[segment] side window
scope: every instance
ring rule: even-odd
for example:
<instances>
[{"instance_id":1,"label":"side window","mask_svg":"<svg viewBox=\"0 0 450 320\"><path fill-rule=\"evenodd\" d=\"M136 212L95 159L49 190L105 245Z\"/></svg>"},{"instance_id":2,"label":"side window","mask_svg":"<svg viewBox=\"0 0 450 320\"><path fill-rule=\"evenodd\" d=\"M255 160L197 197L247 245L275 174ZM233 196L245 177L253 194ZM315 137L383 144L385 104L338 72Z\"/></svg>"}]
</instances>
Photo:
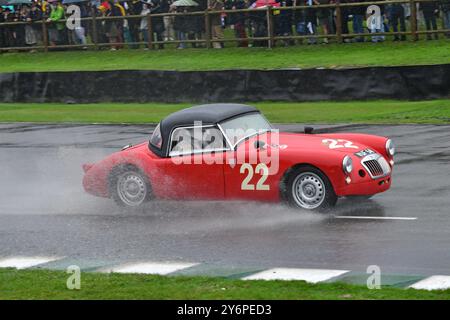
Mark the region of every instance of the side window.
<instances>
[{"instance_id":1,"label":"side window","mask_svg":"<svg viewBox=\"0 0 450 320\"><path fill-rule=\"evenodd\" d=\"M221 131L216 127L206 127L208 128L203 128L203 137L202 146L203 150L222 150L226 148L226 144L223 136Z\"/></svg>"},{"instance_id":2,"label":"side window","mask_svg":"<svg viewBox=\"0 0 450 320\"><path fill-rule=\"evenodd\" d=\"M171 139L170 151L169 155L174 156L184 154L222 150L226 148L226 145L221 131L216 127L209 126L207 127L198 127L194 128L190 127L182 128L177 128L173 131Z\"/></svg>"},{"instance_id":3,"label":"side window","mask_svg":"<svg viewBox=\"0 0 450 320\"><path fill-rule=\"evenodd\" d=\"M162 137L160 128L160 124L159 123L153 132L153 133L150 139L150 143L154 146L160 149L162 145Z\"/></svg>"},{"instance_id":4,"label":"side window","mask_svg":"<svg viewBox=\"0 0 450 320\"><path fill-rule=\"evenodd\" d=\"M172 133L170 149L170 155L189 154L195 148L194 143L194 132L193 128L176 128Z\"/></svg>"}]
</instances>

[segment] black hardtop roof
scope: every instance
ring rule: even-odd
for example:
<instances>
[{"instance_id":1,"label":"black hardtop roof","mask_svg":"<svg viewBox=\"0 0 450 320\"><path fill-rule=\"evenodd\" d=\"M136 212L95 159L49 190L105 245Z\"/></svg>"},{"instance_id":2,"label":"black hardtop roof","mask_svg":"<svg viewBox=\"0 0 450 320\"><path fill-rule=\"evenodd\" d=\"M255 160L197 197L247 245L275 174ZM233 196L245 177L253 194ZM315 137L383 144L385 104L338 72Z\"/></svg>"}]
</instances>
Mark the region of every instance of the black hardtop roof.
<instances>
[{"instance_id":1,"label":"black hardtop roof","mask_svg":"<svg viewBox=\"0 0 450 320\"><path fill-rule=\"evenodd\" d=\"M173 130L178 127L194 126L194 122L201 121L203 125L214 124L243 114L259 112L259 110L254 107L242 104L224 103L216 103L214 104L208 104L200 105L184 109L171 114L160 122L160 129L163 141L160 149L155 147L149 143L149 147L153 152L162 157L167 156L168 152L168 144L169 136Z\"/></svg>"},{"instance_id":2,"label":"black hardtop roof","mask_svg":"<svg viewBox=\"0 0 450 320\"><path fill-rule=\"evenodd\" d=\"M256 108L243 104L221 103L216 104L208 104L200 105L181 110L170 115L161 121L161 129L164 131L170 131L176 127L194 125L194 121L202 121L203 124L214 124L241 114L253 112L259 112Z\"/></svg>"}]
</instances>

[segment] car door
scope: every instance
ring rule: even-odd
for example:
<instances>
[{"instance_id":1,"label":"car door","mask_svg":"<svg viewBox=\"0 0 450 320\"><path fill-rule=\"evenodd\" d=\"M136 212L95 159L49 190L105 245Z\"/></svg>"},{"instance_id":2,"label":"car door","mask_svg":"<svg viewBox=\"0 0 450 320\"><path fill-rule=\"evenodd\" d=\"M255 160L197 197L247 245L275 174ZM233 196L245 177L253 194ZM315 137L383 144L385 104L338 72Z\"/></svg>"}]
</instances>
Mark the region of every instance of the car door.
<instances>
[{"instance_id":1,"label":"car door","mask_svg":"<svg viewBox=\"0 0 450 320\"><path fill-rule=\"evenodd\" d=\"M164 182L166 186L164 197L175 199L204 199L215 200L224 198L224 183L223 164L226 148L220 141L223 137L219 129L214 126L203 126L201 127L187 127L177 128L172 132L171 139L169 146L169 158L167 158L164 171ZM215 142L210 140L211 135L214 137Z\"/></svg>"},{"instance_id":2,"label":"car door","mask_svg":"<svg viewBox=\"0 0 450 320\"><path fill-rule=\"evenodd\" d=\"M280 175L278 171L278 164L273 151L269 144L261 141L260 137L256 136L248 139L239 144L233 151L227 151L227 162L224 166L225 194L225 199L242 199L264 201L277 201L279 198L279 187Z\"/></svg>"}]
</instances>

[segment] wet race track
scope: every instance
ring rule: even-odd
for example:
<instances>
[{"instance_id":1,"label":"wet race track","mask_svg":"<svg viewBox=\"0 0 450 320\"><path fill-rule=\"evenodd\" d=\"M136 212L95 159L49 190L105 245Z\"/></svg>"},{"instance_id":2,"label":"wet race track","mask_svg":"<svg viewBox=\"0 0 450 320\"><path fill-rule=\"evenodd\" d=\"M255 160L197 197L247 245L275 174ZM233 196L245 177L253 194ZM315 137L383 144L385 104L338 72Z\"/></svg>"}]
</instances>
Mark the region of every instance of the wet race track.
<instances>
[{"instance_id":1,"label":"wet race track","mask_svg":"<svg viewBox=\"0 0 450 320\"><path fill-rule=\"evenodd\" d=\"M97 261L98 265L134 261L174 261L199 262L214 266L249 267L287 267L341 269L366 271L367 265L378 265L385 273L418 274L449 274L450 263L450 126L314 126L337 132L361 132L389 136L396 142L398 151L391 190L368 201L357 203L341 198L332 215L315 214L293 210L281 205L234 202L152 202L141 212L122 212L110 201L85 194L81 185L82 174L81 163L97 160L129 143L136 143L147 139L154 126L48 125L14 124L0 124L0 256L50 256L67 257L75 261ZM383 218L389 217L402 219L352 219L347 216ZM289 131L302 130L303 126L279 126Z\"/></svg>"}]
</instances>

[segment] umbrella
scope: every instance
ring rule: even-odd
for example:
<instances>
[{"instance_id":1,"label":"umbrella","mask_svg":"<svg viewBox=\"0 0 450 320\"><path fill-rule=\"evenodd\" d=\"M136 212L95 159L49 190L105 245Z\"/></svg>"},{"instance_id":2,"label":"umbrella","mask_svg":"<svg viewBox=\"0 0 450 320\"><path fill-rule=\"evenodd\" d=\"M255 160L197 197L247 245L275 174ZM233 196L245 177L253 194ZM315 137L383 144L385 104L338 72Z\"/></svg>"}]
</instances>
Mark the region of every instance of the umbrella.
<instances>
[{"instance_id":1,"label":"umbrella","mask_svg":"<svg viewBox=\"0 0 450 320\"><path fill-rule=\"evenodd\" d=\"M8 5L17 5L26 4L30 4L33 2L30 0L8 0Z\"/></svg>"},{"instance_id":2,"label":"umbrella","mask_svg":"<svg viewBox=\"0 0 450 320\"><path fill-rule=\"evenodd\" d=\"M280 7L280 3L275 1L276 0L257 0L257 1L253 3L252 8L264 8L269 6L276 7Z\"/></svg>"},{"instance_id":3,"label":"umbrella","mask_svg":"<svg viewBox=\"0 0 450 320\"><path fill-rule=\"evenodd\" d=\"M178 0L174 2L173 1L172 6L179 7L187 7L196 6L200 5L196 2L192 0Z\"/></svg>"},{"instance_id":4,"label":"umbrella","mask_svg":"<svg viewBox=\"0 0 450 320\"><path fill-rule=\"evenodd\" d=\"M69 4L76 3L85 2L89 0L63 0L62 3L65 4Z\"/></svg>"}]
</instances>

